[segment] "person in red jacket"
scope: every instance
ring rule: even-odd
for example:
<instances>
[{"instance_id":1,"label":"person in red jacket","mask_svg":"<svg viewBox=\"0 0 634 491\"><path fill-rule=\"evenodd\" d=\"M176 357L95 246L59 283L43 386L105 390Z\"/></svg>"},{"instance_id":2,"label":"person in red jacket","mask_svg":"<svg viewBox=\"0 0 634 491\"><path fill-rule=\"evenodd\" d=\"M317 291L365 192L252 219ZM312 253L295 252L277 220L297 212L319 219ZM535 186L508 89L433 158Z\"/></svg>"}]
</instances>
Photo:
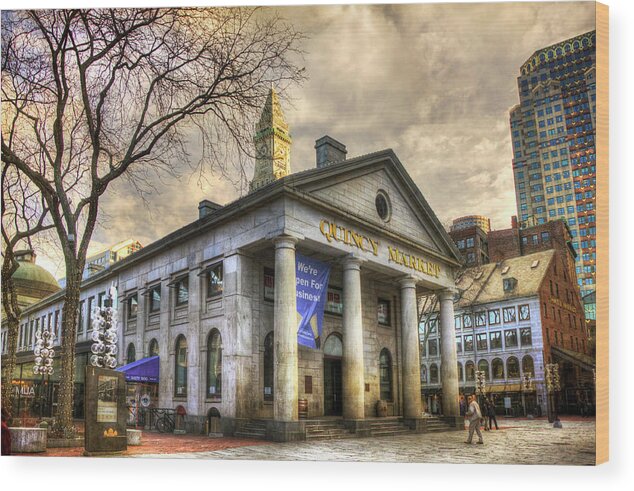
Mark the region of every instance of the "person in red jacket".
<instances>
[{"instance_id":1,"label":"person in red jacket","mask_svg":"<svg viewBox=\"0 0 634 491\"><path fill-rule=\"evenodd\" d=\"M2 408L1 413L1 455L11 455L11 436L10 431L8 426L8 422L10 418L8 411L4 408Z\"/></svg>"}]
</instances>

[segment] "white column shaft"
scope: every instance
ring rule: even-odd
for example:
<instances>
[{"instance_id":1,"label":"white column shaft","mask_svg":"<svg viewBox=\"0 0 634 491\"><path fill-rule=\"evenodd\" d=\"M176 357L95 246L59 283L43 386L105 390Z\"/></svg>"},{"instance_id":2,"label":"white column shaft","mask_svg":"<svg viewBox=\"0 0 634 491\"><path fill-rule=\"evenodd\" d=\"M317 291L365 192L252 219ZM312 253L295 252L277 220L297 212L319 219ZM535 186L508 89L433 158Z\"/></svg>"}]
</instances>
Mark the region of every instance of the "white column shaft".
<instances>
[{"instance_id":1,"label":"white column shaft","mask_svg":"<svg viewBox=\"0 0 634 491\"><path fill-rule=\"evenodd\" d=\"M420 418L422 414L421 395L420 362L419 346L418 323L415 280L411 278L401 279L401 323L403 367L403 417L408 418Z\"/></svg>"},{"instance_id":2,"label":"white column shaft","mask_svg":"<svg viewBox=\"0 0 634 491\"><path fill-rule=\"evenodd\" d=\"M343 380L343 415L345 419L361 419L365 418L364 399L364 375L363 342L360 266L360 260L351 257L343 265L343 358L342 362Z\"/></svg>"},{"instance_id":3,"label":"white column shaft","mask_svg":"<svg viewBox=\"0 0 634 491\"><path fill-rule=\"evenodd\" d=\"M454 319L453 292L449 291L439 292L440 308L441 357L441 376L443 400L443 414L446 416L457 416L460 414L459 409L459 394L457 361L455 328Z\"/></svg>"}]
</instances>

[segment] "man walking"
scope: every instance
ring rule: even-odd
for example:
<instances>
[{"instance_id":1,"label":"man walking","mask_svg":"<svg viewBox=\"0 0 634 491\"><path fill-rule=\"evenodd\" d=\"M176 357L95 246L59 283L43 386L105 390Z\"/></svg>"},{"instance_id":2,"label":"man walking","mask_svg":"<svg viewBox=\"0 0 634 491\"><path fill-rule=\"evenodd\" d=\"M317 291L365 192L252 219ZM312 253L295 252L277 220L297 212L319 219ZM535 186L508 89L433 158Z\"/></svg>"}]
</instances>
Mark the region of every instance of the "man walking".
<instances>
[{"instance_id":1,"label":"man walking","mask_svg":"<svg viewBox=\"0 0 634 491\"><path fill-rule=\"evenodd\" d=\"M476 401L475 395L469 395L469 402L468 411L465 416L469 423L468 438L465 443L470 444L472 443L473 433L476 432L479 438L478 444L483 444L483 439L482 434L480 428L480 422L482 415L479 405Z\"/></svg>"},{"instance_id":2,"label":"man walking","mask_svg":"<svg viewBox=\"0 0 634 491\"><path fill-rule=\"evenodd\" d=\"M493 428L493 423L495 423L495 427L497 431L499 429L496 417L495 409L495 405L492 400L487 400L486 405L486 409L488 420L488 425L490 430L494 429Z\"/></svg>"}]
</instances>

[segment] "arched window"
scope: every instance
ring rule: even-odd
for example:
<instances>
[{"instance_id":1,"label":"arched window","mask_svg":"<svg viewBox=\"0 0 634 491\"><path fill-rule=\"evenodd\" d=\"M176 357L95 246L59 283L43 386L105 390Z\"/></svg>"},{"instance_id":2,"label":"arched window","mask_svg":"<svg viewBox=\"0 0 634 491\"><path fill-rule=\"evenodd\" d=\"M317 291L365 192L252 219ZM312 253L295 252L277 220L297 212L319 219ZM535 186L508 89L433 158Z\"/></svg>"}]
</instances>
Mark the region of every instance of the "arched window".
<instances>
[{"instance_id":1,"label":"arched window","mask_svg":"<svg viewBox=\"0 0 634 491\"><path fill-rule=\"evenodd\" d=\"M390 352L385 348L381 351L379 360L380 376L380 400L391 401L393 400L392 373L392 358Z\"/></svg>"},{"instance_id":2,"label":"arched window","mask_svg":"<svg viewBox=\"0 0 634 491\"><path fill-rule=\"evenodd\" d=\"M478 363L478 369L479 371L483 371L485 374L485 380L490 380L489 364L487 360L481 359Z\"/></svg>"},{"instance_id":3,"label":"arched window","mask_svg":"<svg viewBox=\"0 0 634 491\"><path fill-rule=\"evenodd\" d=\"M136 360L136 356L135 347L133 343L130 343L127 348L126 361L128 364L133 362Z\"/></svg>"},{"instance_id":4,"label":"arched window","mask_svg":"<svg viewBox=\"0 0 634 491\"><path fill-rule=\"evenodd\" d=\"M520 378L520 368L518 359L515 357L509 357L506 364L507 368L507 378Z\"/></svg>"},{"instance_id":5,"label":"arched window","mask_svg":"<svg viewBox=\"0 0 634 491\"><path fill-rule=\"evenodd\" d=\"M458 378L459 382L462 382L463 380L463 367L461 363L459 362L457 363L458 373Z\"/></svg>"},{"instance_id":6,"label":"arched window","mask_svg":"<svg viewBox=\"0 0 634 491\"><path fill-rule=\"evenodd\" d=\"M534 365L534 363L533 358L529 355L527 355L523 357L522 362L522 371L524 375L529 374L533 377L535 376Z\"/></svg>"},{"instance_id":7,"label":"arched window","mask_svg":"<svg viewBox=\"0 0 634 491\"><path fill-rule=\"evenodd\" d=\"M427 382L427 369L426 365L422 365L421 368L421 382L424 384L428 383Z\"/></svg>"},{"instance_id":8,"label":"arched window","mask_svg":"<svg viewBox=\"0 0 634 491\"><path fill-rule=\"evenodd\" d=\"M175 346L175 374L174 378L175 382L175 396L187 396L187 342L184 335L178 335Z\"/></svg>"},{"instance_id":9,"label":"arched window","mask_svg":"<svg viewBox=\"0 0 634 491\"><path fill-rule=\"evenodd\" d=\"M264 343L263 373L264 379L264 401L272 401L274 396L274 334L272 330L265 338Z\"/></svg>"},{"instance_id":10,"label":"arched window","mask_svg":"<svg viewBox=\"0 0 634 491\"><path fill-rule=\"evenodd\" d=\"M432 384L439 383L438 366L435 364L431 364L430 369L430 383Z\"/></svg>"},{"instance_id":11,"label":"arched window","mask_svg":"<svg viewBox=\"0 0 634 491\"><path fill-rule=\"evenodd\" d=\"M207 348L207 398L217 398L221 397L222 391L222 345L221 336L218 330L213 329L208 337Z\"/></svg>"},{"instance_id":12,"label":"arched window","mask_svg":"<svg viewBox=\"0 0 634 491\"><path fill-rule=\"evenodd\" d=\"M155 338L150 341L149 348L149 356L151 357L155 356L159 356L159 347L158 342Z\"/></svg>"},{"instance_id":13,"label":"arched window","mask_svg":"<svg viewBox=\"0 0 634 491\"><path fill-rule=\"evenodd\" d=\"M324 345L324 355L328 356L337 357L343 357L343 349L342 342L338 335L334 334L328 337Z\"/></svg>"},{"instance_id":14,"label":"arched window","mask_svg":"<svg viewBox=\"0 0 634 491\"><path fill-rule=\"evenodd\" d=\"M495 358L492 362L492 365L493 379L504 379L504 365L503 361L499 358Z\"/></svg>"},{"instance_id":15,"label":"arched window","mask_svg":"<svg viewBox=\"0 0 634 491\"><path fill-rule=\"evenodd\" d=\"M470 361L469 361L465 363L466 381L474 381L475 379L475 366L474 362Z\"/></svg>"}]
</instances>

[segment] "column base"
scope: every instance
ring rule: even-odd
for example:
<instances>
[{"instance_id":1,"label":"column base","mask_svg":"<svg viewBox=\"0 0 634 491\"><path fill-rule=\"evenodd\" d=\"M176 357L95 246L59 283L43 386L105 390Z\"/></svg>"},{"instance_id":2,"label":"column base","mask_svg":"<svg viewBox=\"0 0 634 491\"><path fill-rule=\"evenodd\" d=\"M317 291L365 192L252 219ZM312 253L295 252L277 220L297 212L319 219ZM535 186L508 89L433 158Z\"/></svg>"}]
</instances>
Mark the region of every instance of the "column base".
<instances>
[{"instance_id":1,"label":"column base","mask_svg":"<svg viewBox=\"0 0 634 491\"><path fill-rule=\"evenodd\" d=\"M371 429L370 420L362 419L348 419L343 421L343 423L346 428L357 437L368 437L372 436Z\"/></svg>"},{"instance_id":2,"label":"column base","mask_svg":"<svg viewBox=\"0 0 634 491\"><path fill-rule=\"evenodd\" d=\"M306 440L306 427L304 421L284 421L266 420L266 440L280 442L301 441Z\"/></svg>"}]
</instances>

